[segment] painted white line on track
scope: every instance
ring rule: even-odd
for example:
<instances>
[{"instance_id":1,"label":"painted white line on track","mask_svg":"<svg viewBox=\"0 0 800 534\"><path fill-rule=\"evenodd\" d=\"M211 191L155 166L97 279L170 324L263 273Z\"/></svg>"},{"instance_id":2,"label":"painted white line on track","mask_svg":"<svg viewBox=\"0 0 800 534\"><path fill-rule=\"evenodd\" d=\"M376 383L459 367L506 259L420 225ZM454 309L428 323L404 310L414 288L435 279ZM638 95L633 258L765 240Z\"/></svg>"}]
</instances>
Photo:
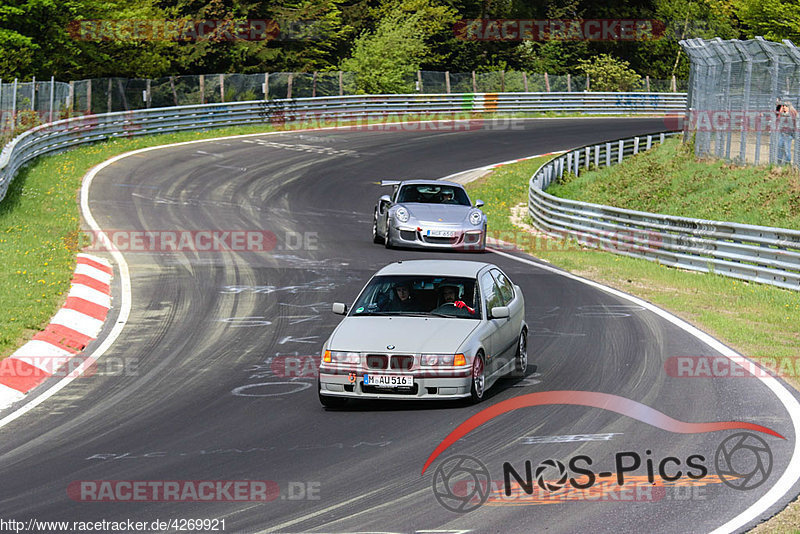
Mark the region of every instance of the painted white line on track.
<instances>
[{"instance_id":1,"label":"painted white line on track","mask_svg":"<svg viewBox=\"0 0 800 534\"><path fill-rule=\"evenodd\" d=\"M800 402L773 376L756 376L772 392L785 407L792 420L794 435L794 448L787 468L775 484L758 500L734 518L714 530L711 534L719 534L732 532L757 519L788 493L800 478ZM572 274L544 264L487 247L487 251L577 281L636 304L650 311L686 332L733 361L741 361L744 357L711 336L672 314L644 300L607 286ZM767 375L766 371L758 375ZM758 365L750 360L752 365Z\"/></svg>"},{"instance_id":2,"label":"painted white line on track","mask_svg":"<svg viewBox=\"0 0 800 534\"><path fill-rule=\"evenodd\" d=\"M754 520L786 494L800 477L800 405L788 390L772 377L759 377L784 405L792 419L795 435L795 447L787 469L774 486L756 502L743 512L714 531L714 534L733 531ZM0 420L0 428L28 412L61 390L104 354L120 335L130 315L131 301L130 275L127 263L119 250L111 250L111 254L118 266L120 272L121 294L120 312L114 327L98 348L69 376L59 381L36 398ZM282 135L324 130L359 130L350 126L316 128L237 135L175 143L145 148L118 155L91 169L84 179L81 191L81 206L84 217L91 228L112 248L106 234L102 231L91 213L88 196L90 186L97 173L124 158L153 150L202 143L270 135ZM724 355L734 360L742 356L697 328L647 302L609 287L533 261L518 257L486 247L489 251L572 279L638 304L660 316L714 348ZM366 498L379 490L371 492L289 522L274 527L269 530L284 528L326 512ZM0 398L8 397L18 401L24 394L0 385ZM590 118L525 118L522 120L585 120ZM498 164L483 167L490 170ZM469 171L462 171L449 176L465 173ZM412 122L437 122L433 121L407 121ZM594 117L600 119L613 117ZM510 163L516 160L501 163Z\"/></svg>"}]
</instances>

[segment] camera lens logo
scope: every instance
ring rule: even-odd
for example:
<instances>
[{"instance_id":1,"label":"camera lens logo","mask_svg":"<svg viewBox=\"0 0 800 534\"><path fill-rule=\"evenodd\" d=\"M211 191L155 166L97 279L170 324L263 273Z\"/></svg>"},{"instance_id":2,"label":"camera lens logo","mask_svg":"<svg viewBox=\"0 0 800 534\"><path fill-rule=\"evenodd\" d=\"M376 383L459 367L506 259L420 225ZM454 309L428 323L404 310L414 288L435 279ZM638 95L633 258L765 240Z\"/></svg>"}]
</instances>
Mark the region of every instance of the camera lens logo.
<instances>
[{"instance_id":1,"label":"camera lens logo","mask_svg":"<svg viewBox=\"0 0 800 534\"><path fill-rule=\"evenodd\" d=\"M565 465L561 461L550 459L546 459L537 468L535 474L539 487L545 490L552 491L556 491L562 488L566 483L568 477L568 473ZM545 479L545 472L553 469L557 469L559 478L556 482L552 482L552 480Z\"/></svg>"},{"instance_id":2,"label":"camera lens logo","mask_svg":"<svg viewBox=\"0 0 800 534\"><path fill-rule=\"evenodd\" d=\"M478 460L472 457L463 455L456 455L448 458L442 462L434 472L432 488L436 499L447 510L458 513L465 513L477 509L487 501L491 488L490 483L490 473L487 467Z\"/></svg>"},{"instance_id":3,"label":"camera lens logo","mask_svg":"<svg viewBox=\"0 0 800 534\"><path fill-rule=\"evenodd\" d=\"M768 478L771 472L773 464L773 456L771 450L765 441L752 433L740 432L725 439L718 447L715 456L715 468L723 483L732 488L739 490L750 490L762 485Z\"/></svg>"}]
</instances>

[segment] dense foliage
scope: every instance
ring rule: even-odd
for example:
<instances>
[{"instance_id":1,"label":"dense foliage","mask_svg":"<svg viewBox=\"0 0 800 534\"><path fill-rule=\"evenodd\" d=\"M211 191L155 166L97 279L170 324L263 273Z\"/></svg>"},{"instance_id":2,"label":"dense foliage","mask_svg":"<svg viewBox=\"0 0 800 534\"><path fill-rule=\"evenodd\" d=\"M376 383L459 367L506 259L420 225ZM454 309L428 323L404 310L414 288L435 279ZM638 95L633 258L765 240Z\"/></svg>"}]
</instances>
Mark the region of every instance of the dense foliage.
<instances>
[{"instance_id":1,"label":"dense foliage","mask_svg":"<svg viewBox=\"0 0 800 534\"><path fill-rule=\"evenodd\" d=\"M760 34L771 40L800 39L800 4L795 0L622 0L610 4L582 0L354 0L138 0L7 0L0 8L0 79L56 76L60 80L110 76L143 77L220 72L255 72L353 70L362 74L363 89L392 89L408 83L407 73L417 69L458 71L519 70L557 74L578 74L599 69L628 83L638 82L628 71L656 78L687 77L689 68L677 42L682 38L699 37L745 38ZM456 30L459 21L474 19L631 19L660 21L662 30L652 39L624 40L594 40L556 39L493 41L462 39ZM229 39L220 28L198 39L183 34L182 38L134 38L120 29L120 21L172 21L275 21L280 30L267 39ZM84 21L117 21L116 30L84 36L75 30Z\"/></svg>"}]
</instances>

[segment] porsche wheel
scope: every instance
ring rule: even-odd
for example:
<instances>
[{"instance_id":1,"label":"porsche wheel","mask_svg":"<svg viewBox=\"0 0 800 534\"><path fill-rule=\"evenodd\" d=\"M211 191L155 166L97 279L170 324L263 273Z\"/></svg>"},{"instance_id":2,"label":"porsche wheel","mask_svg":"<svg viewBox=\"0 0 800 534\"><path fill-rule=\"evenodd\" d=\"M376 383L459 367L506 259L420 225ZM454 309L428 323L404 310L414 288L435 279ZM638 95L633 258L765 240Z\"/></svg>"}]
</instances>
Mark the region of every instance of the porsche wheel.
<instances>
[{"instance_id":1,"label":"porsche wheel","mask_svg":"<svg viewBox=\"0 0 800 534\"><path fill-rule=\"evenodd\" d=\"M378 234L377 223L377 212L374 217L372 231L373 243L379 244L383 241L383 237L382 239Z\"/></svg>"}]
</instances>

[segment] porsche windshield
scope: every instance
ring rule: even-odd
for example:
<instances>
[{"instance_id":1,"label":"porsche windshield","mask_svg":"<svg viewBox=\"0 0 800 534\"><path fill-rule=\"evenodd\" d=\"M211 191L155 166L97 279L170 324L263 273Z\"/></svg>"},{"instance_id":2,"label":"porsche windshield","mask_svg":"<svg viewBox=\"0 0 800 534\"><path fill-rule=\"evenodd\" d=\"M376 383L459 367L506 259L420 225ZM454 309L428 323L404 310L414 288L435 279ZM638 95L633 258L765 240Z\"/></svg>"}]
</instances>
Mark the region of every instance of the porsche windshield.
<instances>
[{"instance_id":1,"label":"porsche windshield","mask_svg":"<svg viewBox=\"0 0 800 534\"><path fill-rule=\"evenodd\" d=\"M406 185L399 191L397 203L427 203L471 206L470 201L465 191L459 187L445 185L431 184L414 184L410 185Z\"/></svg>"},{"instance_id":2,"label":"porsche windshield","mask_svg":"<svg viewBox=\"0 0 800 534\"><path fill-rule=\"evenodd\" d=\"M382 276L374 277L364 290L350 312L350 317L384 315L425 316L434 316L476 319L481 319L480 300L475 279L458 277L426 276Z\"/></svg>"}]
</instances>

